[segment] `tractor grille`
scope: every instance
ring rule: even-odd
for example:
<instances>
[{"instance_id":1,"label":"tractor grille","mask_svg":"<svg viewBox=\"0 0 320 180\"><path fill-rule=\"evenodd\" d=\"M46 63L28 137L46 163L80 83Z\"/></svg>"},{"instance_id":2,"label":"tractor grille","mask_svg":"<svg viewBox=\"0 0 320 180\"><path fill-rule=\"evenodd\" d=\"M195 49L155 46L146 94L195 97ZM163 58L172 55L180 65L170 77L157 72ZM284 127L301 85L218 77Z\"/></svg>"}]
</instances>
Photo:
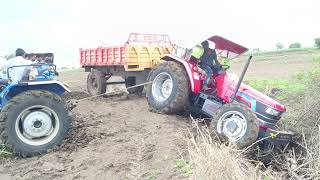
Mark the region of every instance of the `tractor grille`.
<instances>
[{"instance_id":1,"label":"tractor grille","mask_svg":"<svg viewBox=\"0 0 320 180\"><path fill-rule=\"evenodd\" d=\"M266 109L271 106L268 106L266 105L257 101L256 104L256 114L258 118L269 123L277 123L278 121L281 117L283 112L280 112L278 116L276 116L266 113Z\"/></svg>"}]
</instances>

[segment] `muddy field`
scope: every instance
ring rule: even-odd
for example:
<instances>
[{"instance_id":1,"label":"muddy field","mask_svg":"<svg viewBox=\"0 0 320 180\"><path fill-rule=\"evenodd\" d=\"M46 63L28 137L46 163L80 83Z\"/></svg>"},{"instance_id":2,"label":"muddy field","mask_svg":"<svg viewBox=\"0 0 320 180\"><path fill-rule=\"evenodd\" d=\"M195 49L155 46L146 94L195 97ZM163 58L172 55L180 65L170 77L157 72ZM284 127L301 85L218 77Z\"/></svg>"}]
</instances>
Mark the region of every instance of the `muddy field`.
<instances>
[{"instance_id":1,"label":"muddy field","mask_svg":"<svg viewBox=\"0 0 320 180\"><path fill-rule=\"evenodd\" d=\"M80 102L76 108L72 110L73 116L73 127L70 136L61 147L45 155L24 159L13 157L0 160L0 179L120 179L182 179L187 178L176 165L176 161L180 159L186 148L181 134L186 133L191 124L188 118L179 116L156 114L148 111L148 106L146 100L143 96L125 95L106 98L99 98ZM299 69L311 65L311 60L310 56L292 54L294 55L286 55L285 60L281 58L269 57L265 60L253 61L252 65L249 70L248 76L253 76L257 78L290 77L296 73ZM68 98L78 99L87 96L86 91L86 72L65 72L61 73L60 80L68 83L74 92ZM124 87L120 85L108 88L108 91L124 91ZM241 62L235 64L233 70L238 73L243 65L243 59Z\"/></svg>"}]
</instances>

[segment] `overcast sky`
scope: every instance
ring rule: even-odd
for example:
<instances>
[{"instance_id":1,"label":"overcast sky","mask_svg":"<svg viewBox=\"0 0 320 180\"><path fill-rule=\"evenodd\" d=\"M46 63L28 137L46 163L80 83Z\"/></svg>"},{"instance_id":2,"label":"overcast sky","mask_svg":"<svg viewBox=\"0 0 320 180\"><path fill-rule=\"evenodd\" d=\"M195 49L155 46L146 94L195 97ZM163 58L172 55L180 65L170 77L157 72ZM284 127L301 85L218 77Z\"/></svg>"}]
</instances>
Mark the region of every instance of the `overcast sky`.
<instances>
[{"instance_id":1,"label":"overcast sky","mask_svg":"<svg viewBox=\"0 0 320 180\"><path fill-rule=\"evenodd\" d=\"M320 4L319 0L227 0L196 0L192 1L186 0L111 0L1 0L0 5L0 53L10 53L18 47L24 48L28 52L53 52L57 63L63 64L78 63L78 48L95 47L102 44L115 45L123 44L127 39L130 32L170 34L171 40L185 47L190 47L202 40L212 35L220 35L225 37L249 48L274 49L277 42L287 45L294 42L301 42L303 47L313 46L315 37L320 37L319 9Z\"/></svg>"}]
</instances>

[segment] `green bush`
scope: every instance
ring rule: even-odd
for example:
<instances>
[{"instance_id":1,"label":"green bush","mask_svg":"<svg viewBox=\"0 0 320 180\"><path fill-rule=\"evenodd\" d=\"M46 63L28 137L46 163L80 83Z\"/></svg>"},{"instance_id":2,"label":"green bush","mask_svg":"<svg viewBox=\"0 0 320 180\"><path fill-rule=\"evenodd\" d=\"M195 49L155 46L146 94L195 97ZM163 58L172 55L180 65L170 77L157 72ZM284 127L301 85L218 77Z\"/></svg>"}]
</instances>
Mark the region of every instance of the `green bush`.
<instances>
[{"instance_id":1,"label":"green bush","mask_svg":"<svg viewBox=\"0 0 320 180\"><path fill-rule=\"evenodd\" d=\"M293 43L289 45L289 48L301 48L301 44L298 42L294 43Z\"/></svg>"},{"instance_id":2,"label":"green bush","mask_svg":"<svg viewBox=\"0 0 320 180\"><path fill-rule=\"evenodd\" d=\"M315 38L315 46L318 48L320 48L320 36L319 38Z\"/></svg>"}]
</instances>

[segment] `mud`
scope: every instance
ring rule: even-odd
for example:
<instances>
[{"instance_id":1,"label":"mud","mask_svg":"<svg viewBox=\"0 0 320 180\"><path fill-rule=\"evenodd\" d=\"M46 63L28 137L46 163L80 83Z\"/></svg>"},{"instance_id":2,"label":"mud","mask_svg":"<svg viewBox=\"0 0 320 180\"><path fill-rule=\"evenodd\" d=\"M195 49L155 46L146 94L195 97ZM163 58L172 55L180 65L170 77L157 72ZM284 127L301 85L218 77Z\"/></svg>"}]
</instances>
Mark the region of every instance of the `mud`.
<instances>
[{"instance_id":1,"label":"mud","mask_svg":"<svg viewBox=\"0 0 320 180\"><path fill-rule=\"evenodd\" d=\"M127 96L127 99L115 98L111 99L107 98L102 98L97 101L91 101L91 100L79 102L78 106L72 110L73 116L73 121L72 130L68 139L64 142L62 146L45 155L24 159L14 157L1 160L0 172L3 177L11 177L14 179L120 179L148 179L154 177L162 179L180 179L185 177L180 170L175 167L175 162L180 158L180 154L185 147L181 139L180 133L184 132L190 124L187 118L176 116L161 115L149 112L147 104L143 97L133 96ZM74 96L78 98L77 93Z\"/></svg>"},{"instance_id":2,"label":"mud","mask_svg":"<svg viewBox=\"0 0 320 180\"><path fill-rule=\"evenodd\" d=\"M186 147L182 138L181 134L186 133L191 124L189 118L179 116L158 114L149 112L147 102L144 96L127 95L123 85L117 85L112 87L108 87L108 92L116 92L114 95L79 101L76 106L72 109L73 119L72 129L69 136L62 145L51 152L40 156L25 159L14 157L5 158L0 160L0 179L83 179L177 179L183 179L187 178L181 170L176 165L177 160L180 159ZM69 84L70 88L73 92L68 94L63 98L67 101L79 100L89 96L86 92L86 72L66 72L61 74L60 80ZM249 72L249 74L254 73L256 77L268 76L269 70L279 65L270 66L270 62L258 61ZM239 70L242 64L240 63L234 67ZM292 65L294 67L301 67L300 63ZM273 65L277 63L272 60ZM279 74L281 71L275 71Z\"/></svg>"}]
</instances>

